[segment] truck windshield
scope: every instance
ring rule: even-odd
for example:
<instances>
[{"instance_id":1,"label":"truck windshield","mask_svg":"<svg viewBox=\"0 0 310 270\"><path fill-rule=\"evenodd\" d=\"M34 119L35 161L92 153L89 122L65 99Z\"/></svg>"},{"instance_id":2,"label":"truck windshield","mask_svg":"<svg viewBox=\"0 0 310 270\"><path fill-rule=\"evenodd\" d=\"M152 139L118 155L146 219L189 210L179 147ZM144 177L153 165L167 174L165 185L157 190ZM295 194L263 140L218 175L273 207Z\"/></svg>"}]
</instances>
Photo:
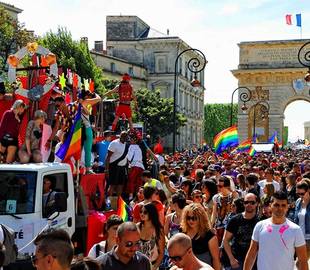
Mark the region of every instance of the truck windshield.
<instances>
[{"instance_id":1,"label":"truck windshield","mask_svg":"<svg viewBox=\"0 0 310 270\"><path fill-rule=\"evenodd\" d=\"M19 214L34 213L34 207L36 187L36 182L37 172L28 171L0 171L0 215L11 214Z\"/></svg>"}]
</instances>

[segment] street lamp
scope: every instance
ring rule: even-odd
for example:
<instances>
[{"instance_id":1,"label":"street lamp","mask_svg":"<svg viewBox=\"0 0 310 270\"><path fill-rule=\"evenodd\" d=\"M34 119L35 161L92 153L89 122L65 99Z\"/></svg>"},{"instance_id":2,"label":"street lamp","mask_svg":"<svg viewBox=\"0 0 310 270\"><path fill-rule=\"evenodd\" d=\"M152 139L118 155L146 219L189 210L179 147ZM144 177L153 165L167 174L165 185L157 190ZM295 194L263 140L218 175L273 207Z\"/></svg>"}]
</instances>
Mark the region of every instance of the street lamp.
<instances>
[{"instance_id":1,"label":"street lamp","mask_svg":"<svg viewBox=\"0 0 310 270\"><path fill-rule=\"evenodd\" d=\"M233 97L236 91L243 89L246 91L242 91L240 95L239 94L239 98L243 103L241 110L245 113L248 108L247 109L246 102L247 102L251 99L252 95L250 89L246 87L238 87L232 92L231 101L230 121L230 126L232 126L233 107Z\"/></svg>"},{"instance_id":2,"label":"street lamp","mask_svg":"<svg viewBox=\"0 0 310 270\"><path fill-rule=\"evenodd\" d=\"M310 81L310 42L307 42L299 49L298 54L298 60L301 65L308 68L308 71L304 78L307 84L309 85Z\"/></svg>"},{"instance_id":3,"label":"street lamp","mask_svg":"<svg viewBox=\"0 0 310 270\"><path fill-rule=\"evenodd\" d=\"M194 77L192 81L191 82L192 87L196 87L200 86L200 82L197 78L197 73L201 72L205 67L207 63L205 56L200 50L192 48L190 48L183 51L178 54L175 61L174 80L174 93L173 98L174 96L173 116L173 120L174 124L173 129L173 153L175 153L176 145L176 140L177 126L176 122L177 102L177 90L178 68L178 63L180 56L189 51L195 52L199 54L202 58L202 63L200 60L197 55L191 58L190 59L187 64L186 68L193 73L194 73Z\"/></svg>"},{"instance_id":4,"label":"street lamp","mask_svg":"<svg viewBox=\"0 0 310 270\"><path fill-rule=\"evenodd\" d=\"M259 104L260 115L263 120L268 116L270 109L270 108L269 104L265 101L258 101L253 107L254 112L253 119L253 133L254 137L256 133L256 108Z\"/></svg>"}]
</instances>

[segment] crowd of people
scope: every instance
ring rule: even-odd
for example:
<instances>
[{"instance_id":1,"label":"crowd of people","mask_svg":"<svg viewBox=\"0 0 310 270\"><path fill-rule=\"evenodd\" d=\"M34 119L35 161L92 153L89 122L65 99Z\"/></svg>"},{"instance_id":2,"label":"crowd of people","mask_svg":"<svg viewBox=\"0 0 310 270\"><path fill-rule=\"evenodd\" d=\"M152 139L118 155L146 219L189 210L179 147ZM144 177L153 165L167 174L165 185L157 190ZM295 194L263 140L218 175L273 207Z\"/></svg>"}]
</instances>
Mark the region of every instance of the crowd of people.
<instances>
[{"instance_id":1,"label":"crowd of people","mask_svg":"<svg viewBox=\"0 0 310 270\"><path fill-rule=\"evenodd\" d=\"M22 100L16 100L10 109L4 112L0 124L0 155L2 162L11 163L17 161L23 163L56 160L49 152L47 156L42 155L43 124L48 123L51 131L44 145L45 149L57 151L65 140L71 127L79 105L81 109L83 132L82 141L84 150L83 159L86 174L103 173L106 181L106 203L120 196L132 207L132 222L125 222L113 214L107 221L103 230L106 240L95 244L89 252L87 259L75 261L72 265L73 249L70 239L65 232L57 231L45 232L36 239L37 250L32 263L39 269L141 269L182 269L186 270L207 269L253 269L266 270L271 269L292 270L296 262L298 269L307 269L310 256L310 164L309 151L284 150L274 154L257 153L253 158L246 153L225 153L217 156L209 147L194 148L165 156L160 137L154 147L136 131L132 127L128 132L124 131L116 138L114 132L108 130L104 132L104 140L96 142L92 127L91 110L101 99L97 94L86 91L80 91L77 101L67 104L63 95L57 95L51 98L54 108L53 112L38 110L34 112L34 117L28 121L24 143L20 144L21 122L27 106ZM123 107L128 109L127 102Z\"/></svg>"}]
</instances>

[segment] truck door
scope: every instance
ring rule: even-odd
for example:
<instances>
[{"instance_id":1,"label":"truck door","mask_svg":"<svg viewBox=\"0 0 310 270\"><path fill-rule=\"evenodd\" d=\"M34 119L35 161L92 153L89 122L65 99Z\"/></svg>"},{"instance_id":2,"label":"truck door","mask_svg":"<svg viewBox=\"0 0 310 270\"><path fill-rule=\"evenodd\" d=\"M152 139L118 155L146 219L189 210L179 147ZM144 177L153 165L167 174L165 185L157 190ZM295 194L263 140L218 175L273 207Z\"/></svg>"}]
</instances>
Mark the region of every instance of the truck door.
<instances>
[{"instance_id":1,"label":"truck door","mask_svg":"<svg viewBox=\"0 0 310 270\"><path fill-rule=\"evenodd\" d=\"M61 173L55 173L49 174L47 173L43 175L42 201L42 209L41 213L43 219L50 219L50 226L54 228L60 228L65 229L71 236L74 231L74 209L72 209L70 201L72 200L74 195L71 191L69 192L68 178L68 174L65 172ZM63 212L56 213L55 206L55 196L57 192L62 192L66 194L67 200L67 210Z\"/></svg>"}]
</instances>

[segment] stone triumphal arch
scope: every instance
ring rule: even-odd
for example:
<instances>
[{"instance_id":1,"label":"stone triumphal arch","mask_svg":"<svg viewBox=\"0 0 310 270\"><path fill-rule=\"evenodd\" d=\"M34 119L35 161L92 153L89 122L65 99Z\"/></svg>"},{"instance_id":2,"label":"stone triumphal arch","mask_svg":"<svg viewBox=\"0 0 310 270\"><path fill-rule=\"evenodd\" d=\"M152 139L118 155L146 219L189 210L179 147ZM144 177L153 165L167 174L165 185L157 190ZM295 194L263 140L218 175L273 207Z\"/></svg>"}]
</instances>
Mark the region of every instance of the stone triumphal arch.
<instances>
[{"instance_id":1,"label":"stone triumphal arch","mask_svg":"<svg viewBox=\"0 0 310 270\"><path fill-rule=\"evenodd\" d=\"M298 100L304 100L310 102L310 86L305 82L304 77L307 72L307 68L303 67L298 60L298 51L304 44L310 40L281 40L279 41L270 41L242 42L238 44L240 49L238 69L232 71L233 75L237 78L239 87L247 87L251 92L251 99L246 103L247 111L241 109L243 104L239 97L238 115L238 131L240 140L244 140L248 138L253 138L254 130L260 142L266 141L276 130L278 137L282 142L282 137L284 114L286 107L292 102ZM243 93L246 89L240 88L239 95Z\"/></svg>"}]
</instances>

